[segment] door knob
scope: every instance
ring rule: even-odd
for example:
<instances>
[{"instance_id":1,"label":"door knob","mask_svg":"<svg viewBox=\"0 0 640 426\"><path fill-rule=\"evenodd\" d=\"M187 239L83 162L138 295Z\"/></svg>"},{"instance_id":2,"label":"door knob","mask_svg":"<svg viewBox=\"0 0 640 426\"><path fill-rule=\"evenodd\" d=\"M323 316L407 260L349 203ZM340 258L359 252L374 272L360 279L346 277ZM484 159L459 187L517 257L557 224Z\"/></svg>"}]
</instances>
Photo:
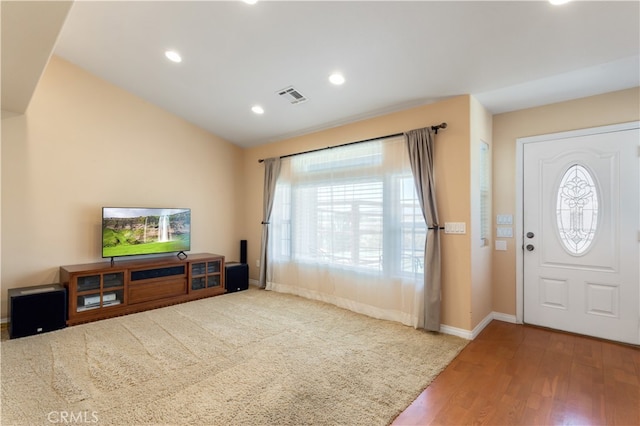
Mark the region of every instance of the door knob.
<instances>
[{"instance_id":1,"label":"door knob","mask_svg":"<svg viewBox=\"0 0 640 426\"><path fill-rule=\"evenodd\" d=\"M535 245L529 244L527 245L525 246L527 247L525 247L527 251L533 251L535 247L533 246Z\"/></svg>"},{"instance_id":2,"label":"door knob","mask_svg":"<svg viewBox=\"0 0 640 426\"><path fill-rule=\"evenodd\" d=\"M527 232L526 237L528 238L532 238L534 237L534 233L532 232Z\"/></svg>"}]
</instances>

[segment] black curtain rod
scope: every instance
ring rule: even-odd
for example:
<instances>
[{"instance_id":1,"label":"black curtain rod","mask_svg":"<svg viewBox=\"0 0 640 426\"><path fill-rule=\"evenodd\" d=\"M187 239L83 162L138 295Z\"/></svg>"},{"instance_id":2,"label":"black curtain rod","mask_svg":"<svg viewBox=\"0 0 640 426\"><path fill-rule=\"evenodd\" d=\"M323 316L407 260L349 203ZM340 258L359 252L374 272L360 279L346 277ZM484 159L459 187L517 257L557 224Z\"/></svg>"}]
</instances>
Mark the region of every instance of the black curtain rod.
<instances>
[{"instance_id":1,"label":"black curtain rod","mask_svg":"<svg viewBox=\"0 0 640 426\"><path fill-rule=\"evenodd\" d=\"M368 142L376 140L389 138L401 136L405 133L395 133L397 134L392 134L363 140L332 146L295 153L280 156L280 158L284 158L320 151L340 147L361 143ZM431 129L437 134L439 129L446 129L448 124L444 122L438 125L431 126ZM259 159L258 162L260 163L264 162L264 159Z\"/></svg>"}]
</instances>

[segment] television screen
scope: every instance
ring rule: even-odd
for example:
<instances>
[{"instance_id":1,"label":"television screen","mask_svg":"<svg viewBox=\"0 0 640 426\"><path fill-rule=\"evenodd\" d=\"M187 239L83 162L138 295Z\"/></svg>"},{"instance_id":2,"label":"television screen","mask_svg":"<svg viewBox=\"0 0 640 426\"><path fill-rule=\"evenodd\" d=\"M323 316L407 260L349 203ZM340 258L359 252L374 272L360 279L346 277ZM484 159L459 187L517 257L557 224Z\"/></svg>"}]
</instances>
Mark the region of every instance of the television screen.
<instances>
[{"instance_id":1,"label":"television screen","mask_svg":"<svg viewBox=\"0 0 640 426\"><path fill-rule=\"evenodd\" d=\"M190 209L184 208L123 208L103 207L102 212L102 258L151 254L178 252L190 250Z\"/></svg>"}]
</instances>

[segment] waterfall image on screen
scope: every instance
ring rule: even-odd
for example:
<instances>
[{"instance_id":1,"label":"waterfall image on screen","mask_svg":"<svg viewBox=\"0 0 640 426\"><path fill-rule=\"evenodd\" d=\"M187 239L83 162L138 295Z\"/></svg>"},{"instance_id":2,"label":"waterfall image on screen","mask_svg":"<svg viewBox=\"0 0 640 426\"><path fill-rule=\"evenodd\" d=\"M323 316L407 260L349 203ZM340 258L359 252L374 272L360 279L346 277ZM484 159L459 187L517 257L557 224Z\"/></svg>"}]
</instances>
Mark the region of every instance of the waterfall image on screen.
<instances>
[{"instance_id":1,"label":"waterfall image on screen","mask_svg":"<svg viewBox=\"0 0 640 426\"><path fill-rule=\"evenodd\" d=\"M158 242L165 242L170 241L169 238L169 216L167 215L163 215L159 217L158 234Z\"/></svg>"},{"instance_id":2,"label":"waterfall image on screen","mask_svg":"<svg viewBox=\"0 0 640 426\"><path fill-rule=\"evenodd\" d=\"M190 250L190 209L169 208L165 209L155 208L104 208L103 209L102 226L102 257L113 257L186 251Z\"/></svg>"}]
</instances>

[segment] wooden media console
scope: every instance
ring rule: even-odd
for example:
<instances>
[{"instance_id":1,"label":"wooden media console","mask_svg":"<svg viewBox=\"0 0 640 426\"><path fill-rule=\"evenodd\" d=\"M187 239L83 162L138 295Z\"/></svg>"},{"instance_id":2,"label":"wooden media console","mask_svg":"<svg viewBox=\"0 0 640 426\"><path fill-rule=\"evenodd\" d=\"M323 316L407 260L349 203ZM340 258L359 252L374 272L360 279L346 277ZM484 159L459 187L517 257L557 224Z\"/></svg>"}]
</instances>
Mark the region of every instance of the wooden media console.
<instances>
[{"instance_id":1,"label":"wooden media console","mask_svg":"<svg viewBox=\"0 0 640 426\"><path fill-rule=\"evenodd\" d=\"M224 272L224 256L206 253L188 255L187 259L181 259L175 256L137 260L124 260L113 262L105 262L64 266L60 267L60 279L68 291L68 326L146 310L225 293Z\"/></svg>"}]
</instances>

